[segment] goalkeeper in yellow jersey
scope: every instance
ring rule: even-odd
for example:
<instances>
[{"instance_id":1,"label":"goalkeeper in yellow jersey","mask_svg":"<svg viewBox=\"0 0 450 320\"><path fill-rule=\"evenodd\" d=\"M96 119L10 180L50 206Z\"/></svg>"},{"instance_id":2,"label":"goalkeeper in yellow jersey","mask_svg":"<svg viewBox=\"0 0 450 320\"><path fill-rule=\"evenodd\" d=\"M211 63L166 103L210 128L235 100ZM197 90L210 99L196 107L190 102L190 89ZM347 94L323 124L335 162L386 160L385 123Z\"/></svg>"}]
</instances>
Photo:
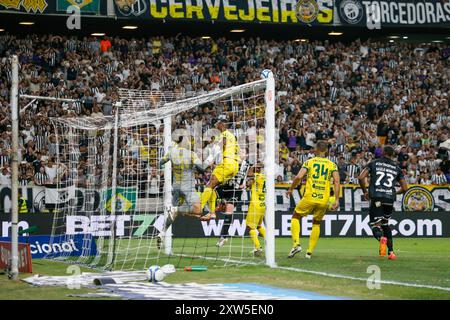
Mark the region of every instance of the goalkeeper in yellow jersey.
<instances>
[{"instance_id":1,"label":"goalkeeper in yellow jersey","mask_svg":"<svg viewBox=\"0 0 450 320\"><path fill-rule=\"evenodd\" d=\"M263 250L257 235L264 237L264 240L266 232L263 223L266 208L265 203L266 194L265 181L265 175L261 171L262 167L260 163L259 163L254 166L253 170L249 171L247 184L251 189L251 194L248 212L246 219L246 224L251 239L254 245L253 255L258 256L262 254Z\"/></svg>"},{"instance_id":2,"label":"goalkeeper in yellow jersey","mask_svg":"<svg viewBox=\"0 0 450 320\"><path fill-rule=\"evenodd\" d=\"M226 117L222 115L216 124L216 127L221 133L218 141L223 143L222 150L222 162L215 167L213 171L209 182L202 194L201 199L201 208L203 209L208 202L215 202L216 194L215 196L214 189L218 186L224 184L236 176L239 170L239 161L240 163L239 151L240 151L237 140L234 134L227 130ZM202 220L216 219L215 210L215 203L209 205L211 211L200 219Z\"/></svg>"},{"instance_id":3,"label":"goalkeeper in yellow jersey","mask_svg":"<svg viewBox=\"0 0 450 320\"><path fill-rule=\"evenodd\" d=\"M292 184L287 192L287 197L290 197L293 191L302 180L306 177L306 187L302 198L296 207L291 222L291 231L293 246L287 258L292 258L296 254L302 251L300 243L300 222L301 218L311 214L313 215L313 225L310 237L309 246L306 254L306 258L310 258L317 243L320 233L320 224L329 206L329 202L331 183L332 178L334 182L334 191L335 201L331 207L335 211L339 206L339 202L340 180L337 165L325 157L328 149L328 144L324 141L318 141L316 147L316 156L306 161L303 165L300 171L294 179Z\"/></svg>"}]
</instances>

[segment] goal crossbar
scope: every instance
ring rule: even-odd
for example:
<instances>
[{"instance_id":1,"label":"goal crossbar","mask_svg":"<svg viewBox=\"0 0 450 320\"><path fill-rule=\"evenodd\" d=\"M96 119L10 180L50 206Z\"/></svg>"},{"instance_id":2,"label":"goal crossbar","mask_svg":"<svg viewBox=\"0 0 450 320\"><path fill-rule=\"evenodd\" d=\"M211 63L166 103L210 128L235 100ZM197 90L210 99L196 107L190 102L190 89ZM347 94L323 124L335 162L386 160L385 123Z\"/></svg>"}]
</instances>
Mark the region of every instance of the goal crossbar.
<instances>
[{"instance_id":1,"label":"goal crossbar","mask_svg":"<svg viewBox=\"0 0 450 320\"><path fill-rule=\"evenodd\" d=\"M154 123L163 124L165 129L169 128L169 120L175 115L215 101L238 98L243 99L246 94L258 91L262 93L265 88L265 133L267 142L264 162L265 166L265 173L267 178L266 217L267 234L266 241L266 264L272 267L276 266L275 261L274 220L274 196L275 130L275 110L274 106L275 92L275 86L273 74L271 72L268 78L225 89L210 92L196 96L192 96L179 100L169 101L152 106L155 108L148 110L137 110L133 112L128 112L134 108L133 103L146 101L154 95L153 91L144 91L140 92L135 90L120 89L120 102L114 104L116 115L111 116L62 118L50 117L52 124L82 130L114 130L114 138L113 147L117 150L117 128L137 127ZM42 96L16 95L20 98L65 102L77 102L81 100ZM167 184L165 193L170 194L170 167L166 167L164 174ZM171 133L165 130L164 135L164 141L171 142ZM117 156L115 154L113 168L116 169ZM113 181L112 194L115 194L116 185ZM170 143L165 143L164 149L166 152ZM114 264L114 260L108 260L108 265ZM169 203L169 198L165 198L164 204ZM108 252L116 249L110 246ZM173 95L169 100L180 96ZM170 254L170 250L166 250L166 254ZM113 198L112 208L115 207ZM114 209L110 214L114 215ZM192 94L188 93L184 97Z\"/></svg>"},{"instance_id":2,"label":"goal crossbar","mask_svg":"<svg viewBox=\"0 0 450 320\"><path fill-rule=\"evenodd\" d=\"M159 121L179 113L188 111L194 108L219 99L225 99L230 97L236 93L245 94L263 88L266 84L266 78L231 88L210 92L197 96L171 102L165 103L160 107L156 106L155 109L131 113L126 112L119 120L119 127L126 127L144 125L151 121ZM65 124L78 129L109 129L113 126L114 116L100 116L98 117L59 118L52 117L51 120ZM116 106L124 107L138 101L144 101L150 97L151 91L147 94L138 95L139 99L135 100L130 99L136 91L130 92L126 89L120 89L120 103ZM69 99L52 98L51 100L64 102ZM36 99L49 99L46 97L32 96Z\"/></svg>"}]
</instances>

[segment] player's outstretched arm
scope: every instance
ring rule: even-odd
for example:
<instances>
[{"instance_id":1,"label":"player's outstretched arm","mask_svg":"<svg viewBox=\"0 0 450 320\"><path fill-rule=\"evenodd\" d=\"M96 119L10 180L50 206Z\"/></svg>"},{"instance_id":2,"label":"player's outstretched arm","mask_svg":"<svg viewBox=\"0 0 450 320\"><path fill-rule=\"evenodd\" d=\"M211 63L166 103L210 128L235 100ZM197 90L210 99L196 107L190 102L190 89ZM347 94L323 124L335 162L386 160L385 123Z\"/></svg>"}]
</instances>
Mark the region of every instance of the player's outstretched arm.
<instances>
[{"instance_id":1,"label":"player's outstretched arm","mask_svg":"<svg viewBox=\"0 0 450 320\"><path fill-rule=\"evenodd\" d=\"M204 173L213 163L213 157L211 154L202 164L202 162L197 156L194 161L194 166L197 172L202 173Z\"/></svg>"},{"instance_id":2,"label":"player's outstretched arm","mask_svg":"<svg viewBox=\"0 0 450 320\"><path fill-rule=\"evenodd\" d=\"M286 197L290 198L291 195L293 191L303 179L307 173L307 169L303 167L302 168L298 174L295 177L290 187L286 193Z\"/></svg>"},{"instance_id":3,"label":"player's outstretched arm","mask_svg":"<svg viewBox=\"0 0 450 320\"><path fill-rule=\"evenodd\" d=\"M215 155L211 153L211 154L207 155L209 156L204 160L203 164L200 159L196 156L196 160L195 160L194 164L196 168L200 173L204 173L208 167L210 167L214 162Z\"/></svg>"},{"instance_id":4,"label":"player's outstretched arm","mask_svg":"<svg viewBox=\"0 0 450 320\"><path fill-rule=\"evenodd\" d=\"M252 185L254 181L254 170L255 166L251 166L247 174L246 184L246 188L251 188Z\"/></svg>"},{"instance_id":5,"label":"player's outstretched arm","mask_svg":"<svg viewBox=\"0 0 450 320\"><path fill-rule=\"evenodd\" d=\"M368 200L369 200L367 189L367 181L368 173L369 173L367 168L364 168L363 170L358 177L359 184L364 194L365 199Z\"/></svg>"},{"instance_id":6,"label":"player's outstretched arm","mask_svg":"<svg viewBox=\"0 0 450 320\"><path fill-rule=\"evenodd\" d=\"M159 168L162 168L170 159L170 158L169 154L166 154L159 162L158 164Z\"/></svg>"},{"instance_id":7,"label":"player's outstretched arm","mask_svg":"<svg viewBox=\"0 0 450 320\"><path fill-rule=\"evenodd\" d=\"M338 171L334 171L332 175L334 184L334 187L335 201L332 206L332 209L335 210L339 208L340 192L340 178L339 173Z\"/></svg>"}]
</instances>

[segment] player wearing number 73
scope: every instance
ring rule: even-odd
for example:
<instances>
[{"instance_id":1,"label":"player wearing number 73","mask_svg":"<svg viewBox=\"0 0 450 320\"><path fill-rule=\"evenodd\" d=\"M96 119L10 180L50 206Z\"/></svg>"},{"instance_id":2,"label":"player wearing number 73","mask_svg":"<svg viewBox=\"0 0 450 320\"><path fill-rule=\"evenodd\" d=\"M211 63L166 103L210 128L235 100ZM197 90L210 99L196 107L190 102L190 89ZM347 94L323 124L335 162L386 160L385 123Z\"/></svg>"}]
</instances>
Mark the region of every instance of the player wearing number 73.
<instances>
[{"instance_id":1,"label":"player wearing number 73","mask_svg":"<svg viewBox=\"0 0 450 320\"><path fill-rule=\"evenodd\" d=\"M369 217L370 215L370 225L374 237L380 242L379 253L382 257L386 256L386 246L388 250L388 259L392 260L396 259L393 249L393 240L392 233L389 222L393 209L393 205L396 199L396 195L405 192L408 187L403 175L402 171L398 165L391 159L394 155L394 149L390 146L384 146L382 157L371 162L363 170L359 176L358 179L366 200L370 200ZM401 188L397 192L395 182L399 182ZM369 192L367 192L367 178L369 178Z\"/></svg>"},{"instance_id":2,"label":"player wearing number 73","mask_svg":"<svg viewBox=\"0 0 450 320\"><path fill-rule=\"evenodd\" d=\"M320 224L329 207L329 201L331 185L331 179L333 179L334 185L335 200L331 209L336 210L339 206L340 183L337 165L325 157L328 150L328 144L324 141L318 141L316 145L316 150L315 152L317 156L306 161L303 165L300 171L294 179L292 184L286 194L289 199L293 190L303 179L306 175L306 188L302 198L296 207L291 222L291 233L293 242L293 246L287 258L291 258L302 250L300 243L300 221L302 217L313 214L313 224L309 243L309 247L306 254L306 258L310 258L317 243L320 233Z\"/></svg>"}]
</instances>

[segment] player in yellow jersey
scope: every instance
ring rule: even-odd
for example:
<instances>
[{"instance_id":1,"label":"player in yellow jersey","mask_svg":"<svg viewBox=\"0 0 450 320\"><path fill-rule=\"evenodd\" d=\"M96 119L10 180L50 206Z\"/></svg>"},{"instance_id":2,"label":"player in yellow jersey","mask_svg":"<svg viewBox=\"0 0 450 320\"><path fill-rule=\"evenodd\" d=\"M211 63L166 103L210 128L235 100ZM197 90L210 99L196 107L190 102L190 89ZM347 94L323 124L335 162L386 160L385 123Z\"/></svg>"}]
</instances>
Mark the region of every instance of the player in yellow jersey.
<instances>
[{"instance_id":1,"label":"player in yellow jersey","mask_svg":"<svg viewBox=\"0 0 450 320\"><path fill-rule=\"evenodd\" d=\"M216 128L221 132L219 139L223 144L222 149L222 162L215 167L212 173L210 181L202 193L201 202L201 208L203 209L208 202L215 199L216 197L214 190L217 186L224 184L234 177L238 173L240 160L239 153L240 151L237 140L234 134L227 130L226 117L221 117L216 124ZM215 204L211 204L210 208L211 212L201 218L205 220L215 219L215 212L211 208L215 208Z\"/></svg>"},{"instance_id":2,"label":"player in yellow jersey","mask_svg":"<svg viewBox=\"0 0 450 320\"><path fill-rule=\"evenodd\" d=\"M309 246L306 254L306 258L310 258L317 243L320 233L320 224L329 206L329 202L331 183L332 178L334 182L334 186L335 200L331 209L336 210L339 206L339 194L340 186L339 175L337 165L325 157L328 147L327 143L323 141L318 141L316 147L316 157L307 160L303 165L300 171L294 179L292 184L287 192L287 196L290 197L294 189L306 176L306 187L302 198L296 207L291 222L291 231L293 246L287 258L292 258L296 254L302 251L300 243L300 221L302 217L313 214L313 225L310 237Z\"/></svg>"},{"instance_id":3,"label":"player in yellow jersey","mask_svg":"<svg viewBox=\"0 0 450 320\"><path fill-rule=\"evenodd\" d=\"M246 224L251 239L254 245L253 255L258 256L264 252L258 238L258 234L265 239L266 232L262 223L265 215L266 206L265 205L266 192L265 187L265 175L261 171L262 166L258 162L248 174L248 179L247 184L251 189L251 194L248 212L246 219Z\"/></svg>"}]
</instances>

